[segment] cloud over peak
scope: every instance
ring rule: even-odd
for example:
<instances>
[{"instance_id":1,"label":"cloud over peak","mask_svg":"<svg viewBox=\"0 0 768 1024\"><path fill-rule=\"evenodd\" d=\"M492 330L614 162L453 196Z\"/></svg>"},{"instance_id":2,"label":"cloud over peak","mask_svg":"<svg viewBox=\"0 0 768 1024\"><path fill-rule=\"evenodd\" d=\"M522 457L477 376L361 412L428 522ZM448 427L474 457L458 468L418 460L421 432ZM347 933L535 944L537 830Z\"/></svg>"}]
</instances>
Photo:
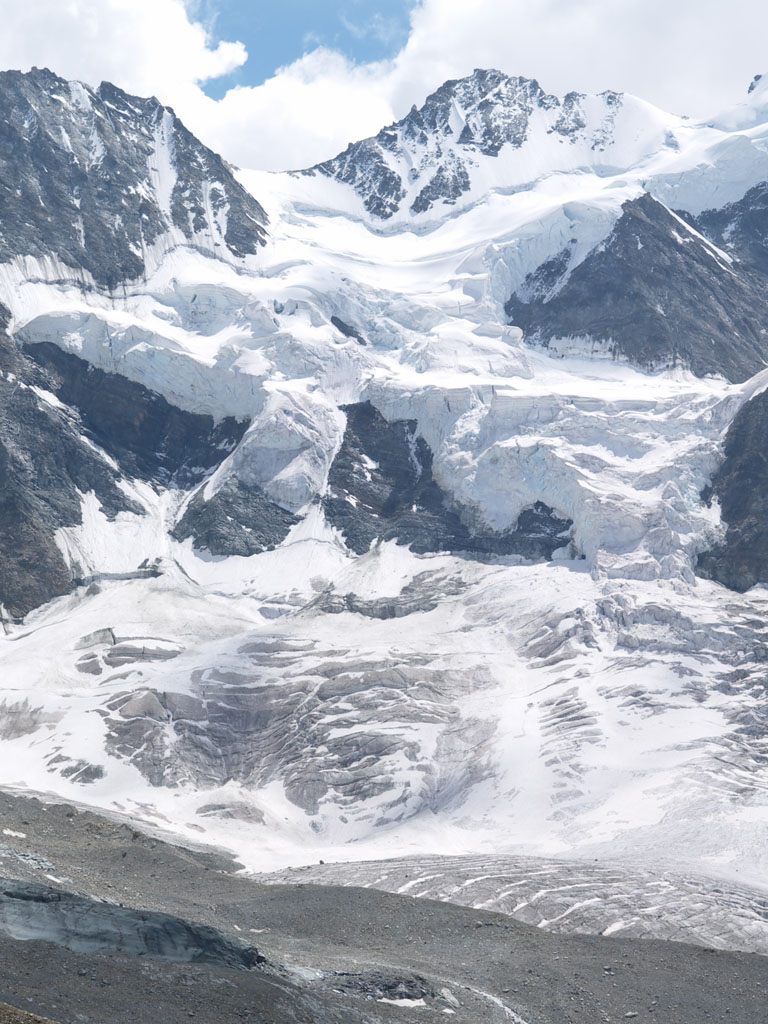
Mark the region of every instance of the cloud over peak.
<instances>
[{"instance_id":1,"label":"cloud over peak","mask_svg":"<svg viewBox=\"0 0 768 1024\"><path fill-rule=\"evenodd\" d=\"M678 0L674 6L660 0L540 0L535 6L523 0L422 0L412 10L409 38L394 59L365 64L354 63L341 53L306 42L307 51L263 83L232 88L218 101L207 96L201 86L246 65L247 49L239 41L216 41L198 18L198 5L177 0L37 0L33 3L0 0L3 28L0 40L0 68L47 66L60 75L96 84L104 78L140 95L153 94L175 108L190 129L236 164L271 169L307 166L336 154L349 142L375 133L385 124L400 117L447 78L462 77L477 67L497 67L508 73L537 78L548 92L599 91L610 88L633 92L665 108L702 117L740 99L754 73L764 70L763 40L768 34L768 8L754 0L736 0L726 8L719 0ZM385 20L373 13L361 27L383 32Z\"/></svg>"}]
</instances>

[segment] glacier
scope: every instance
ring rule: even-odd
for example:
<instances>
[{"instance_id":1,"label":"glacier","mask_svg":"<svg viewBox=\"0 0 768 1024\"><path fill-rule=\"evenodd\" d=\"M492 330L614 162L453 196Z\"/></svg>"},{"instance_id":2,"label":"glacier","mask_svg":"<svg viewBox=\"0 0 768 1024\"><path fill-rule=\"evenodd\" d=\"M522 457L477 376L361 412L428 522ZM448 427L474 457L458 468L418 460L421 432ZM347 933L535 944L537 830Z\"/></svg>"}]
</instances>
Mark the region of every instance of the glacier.
<instances>
[{"instance_id":1,"label":"glacier","mask_svg":"<svg viewBox=\"0 0 768 1024\"><path fill-rule=\"evenodd\" d=\"M764 679L768 593L760 583L741 595L697 574L698 559L726 537L718 502L702 497L722 462L724 438L739 411L768 388L768 368L734 380L725 372L698 376L681 361L651 367L589 334L538 345L507 314L508 300L564 249L568 255L545 294L551 301L611 236L627 203L649 194L676 219L678 235L728 275L734 257L695 227L702 214L734 204L768 177L768 87L760 80L743 107L704 123L673 117L629 96L551 98L535 84L476 74L379 136L308 174L237 171L226 183L206 156L197 186L203 227L172 223L189 142L168 112L142 112L142 184L158 216L158 233L141 251L142 271L114 286L70 262L55 244L17 253L0 264L0 302L9 311L8 333L24 354L52 345L98 371L130 381L187 414L243 423L242 436L191 483L133 476L87 432L97 456L111 465L129 507L108 515L95 492L81 492L81 522L57 528L55 544L78 586L24 615L0 614L0 740L9 788L50 795L136 820L180 838L228 848L251 871L276 871L317 861L355 862L440 855L542 858L709 876L764 892L768 855L768 707ZM365 402L390 424L406 422L431 453L434 484L472 536L507 536L538 502L568 526L547 562L516 553L412 549L389 536L357 554L326 513L329 478L350 426L346 409ZM258 495L274 533L232 554L173 533L189 509L219 506L226 520L237 487ZM258 222L258 244L230 246L233 206ZM71 108L92 119L93 95L71 87ZM381 217L381 184L396 180L397 207ZM378 484L379 462L365 453L356 470ZM41 387L36 400L53 409L61 398ZM440 189L449 170L468 187Z\"/></svg>"}]
</instances>

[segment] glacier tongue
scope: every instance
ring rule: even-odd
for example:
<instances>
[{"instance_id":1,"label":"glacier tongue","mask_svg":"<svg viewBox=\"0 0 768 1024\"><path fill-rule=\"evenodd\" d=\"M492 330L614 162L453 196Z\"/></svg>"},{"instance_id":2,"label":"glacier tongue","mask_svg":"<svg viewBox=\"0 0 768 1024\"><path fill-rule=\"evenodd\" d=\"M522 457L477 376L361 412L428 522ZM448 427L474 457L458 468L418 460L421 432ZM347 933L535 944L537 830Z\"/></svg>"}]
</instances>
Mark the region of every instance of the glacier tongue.
<instances>
[{"instance_id":1,"label":"glacier tongue","mask_svg":"<svg viewBox=\"0 0 768 1024\"><path fill-rule=\"evenodd\" d=\"M595 580L576 563L533 566L477 563L448 555L416 556L392 543L352 560L335 538L320 531L311 537L297 533L280 550L249 560L251 581L237 580L234 564L217 563L198 586L170 568L156 579L113 582L33 616L2 645L3 676L16 684L5 692L4 748L13 767L8 782L148 819L180 834L229 846L253 869L323 860L434 852L521 852L680 867L759 882L765 866L766 808L756 781L765 768L764 699L760 682L766 640L751 623L766 612L764 595L738 598L711 584Z\"/></svg>"}]
</instances>

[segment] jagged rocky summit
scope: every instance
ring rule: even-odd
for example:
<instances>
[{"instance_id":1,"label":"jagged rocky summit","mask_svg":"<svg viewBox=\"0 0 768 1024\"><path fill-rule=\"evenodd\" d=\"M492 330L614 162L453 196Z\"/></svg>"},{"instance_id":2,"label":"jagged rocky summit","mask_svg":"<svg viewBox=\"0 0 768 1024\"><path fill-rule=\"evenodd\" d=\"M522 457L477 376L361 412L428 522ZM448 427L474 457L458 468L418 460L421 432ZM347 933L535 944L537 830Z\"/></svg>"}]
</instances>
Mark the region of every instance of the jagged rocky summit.
<instances>
[{"instance_id":1,"label":"jagged rocky summit","mask_svg":"<svg viewBox=\"0 0 768 1024\"><path fill-rule=\"evenodd\" d=\"M108 82L95 89L79 82L67 82L44 68L24 74L14 71L0 72L0 198L0 261L24 257L59 260L69 268L112 290L145 274L148 259L182 241L215 255L241 257L256 253L266 237L266 218L262 206L239 185L225 162L191 135L172 110L151 99L134 97Z\"/></svg>"},{"instance_id":2,"label":"jagged rocky summit","mask_svg":"<svg viewBox=\"0 0 768 1024\"><path fill-rule=\"evenodd\" d=\"M388 220L401 211L416 215L455 206L470 193L477 195L476 177L495 179L499 187L519 188L542 171L592 167L610 168L626 157L618 137L627 134L625 124L628 120L637 131L629 149L637 155L653 141L658 145L660 127L633 98L610 90L594 97L572 91L561 99L544 91L536 80L509 76L497 70L476 70L467 78L446 82L403 119L381 130L375 137L352 143L342 154L303 173L320 174L352 187L362 200L366 211L377 220ZM496 169L483 158L496 158Z\"/></svg>"}]
</instances>

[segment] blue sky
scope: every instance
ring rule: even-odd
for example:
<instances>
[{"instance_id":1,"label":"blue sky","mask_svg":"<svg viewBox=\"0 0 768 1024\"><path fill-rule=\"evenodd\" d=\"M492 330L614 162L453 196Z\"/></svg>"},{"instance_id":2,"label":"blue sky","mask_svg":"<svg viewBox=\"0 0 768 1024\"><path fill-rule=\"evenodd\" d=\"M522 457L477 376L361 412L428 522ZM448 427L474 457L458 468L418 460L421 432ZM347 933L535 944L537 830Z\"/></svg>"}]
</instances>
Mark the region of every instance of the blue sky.
<instances>
[{"instance_id":1,"label":"blue sky","mask_svg":"<svg viewBox=\"0 0 768 1024\"><path fill-rule=\"evenodd\" d=\"M205 85L205 93L218 100L233 85L255 86L262 83L278 69L298 59L306 52L322 46L337 50L355 62L364 63L394 56L406 42L409 32L409 15L417 0L200 0L199 17L210 29L214 40L238 40L245 44L249 58L242 68Z\"/></svg>"}]
</instances>

